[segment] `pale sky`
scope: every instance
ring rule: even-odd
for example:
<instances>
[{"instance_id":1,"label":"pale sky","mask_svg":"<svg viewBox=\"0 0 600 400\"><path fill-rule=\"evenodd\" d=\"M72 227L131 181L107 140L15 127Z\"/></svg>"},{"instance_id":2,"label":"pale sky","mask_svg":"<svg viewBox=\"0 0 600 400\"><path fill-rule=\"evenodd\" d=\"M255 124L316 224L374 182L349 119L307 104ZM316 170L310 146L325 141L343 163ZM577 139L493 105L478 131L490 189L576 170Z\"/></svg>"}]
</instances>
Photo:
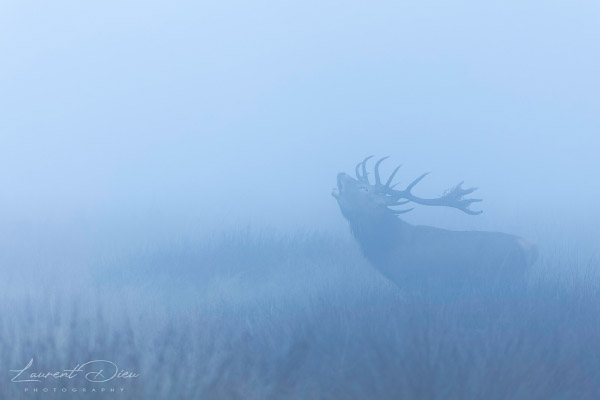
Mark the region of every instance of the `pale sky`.
<instances>
[{"instance_id":1,"label":"pale sky","mask_svg":"<svg viewBox=\"0 0 600 400\"><path fill-rule=\"evenodd\" d=\"M218 226L222 221L291 223L319 226L340 217L330 193L338 171L351 172L356 162L368 155L391 155L390 165L404 163L399 179L405 183L424 171L434 171L422 185L423 194L437 194L461 180L480 187L481 206L491 218L532 209L578 213L598 220L600 127L600 3L593 1L291 1L215 2L121 1L85 2L4 1L0 6L0 220L58 220L71 217L102 218L134 213L140 218L197 219L207 226Z\"/></svg>"}]
</instances>

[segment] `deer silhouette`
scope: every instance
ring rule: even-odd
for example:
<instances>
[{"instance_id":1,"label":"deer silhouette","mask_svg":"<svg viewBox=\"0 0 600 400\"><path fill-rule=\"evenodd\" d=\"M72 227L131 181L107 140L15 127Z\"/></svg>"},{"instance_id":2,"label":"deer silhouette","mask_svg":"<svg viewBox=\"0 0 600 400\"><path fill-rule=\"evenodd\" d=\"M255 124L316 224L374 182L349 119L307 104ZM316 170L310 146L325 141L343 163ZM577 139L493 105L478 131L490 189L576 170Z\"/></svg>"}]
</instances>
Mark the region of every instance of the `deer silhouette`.
<instances>
[{"instance_id":1,"label":"deer silhouette","mask_svg":"<svg viewBox=\"0 0 600 400\"><path fill-rule=\"evenodd\" d=\"M413 209L397 209L396 207L411 203L428 206L442 206L454 208L470 215L477 215L483 212L470 209L472 204L482 199L464 198L478 188L462 188L463 182L447 190L439 198L422 198L413 194L412 190L428 173L423 174L414 180L403 190L397 190L392 184L394 177L401 166L395 168L384 184L381 180L378 167L387 157L379 159L374 166L375 181L372 185L368 178L367 163L374 156L369 156L355 167L356 179L344 173L338 173L337 186L331 194L336 198L343 215L348 221L352 232L365 256L375 268L400 287L436 282L443 286L469 283L478 285L481 280L494 281L519 278L537 259L537 246L529 241L514 235L496 232L472 231L454 231L427 226L412 225L397 217Z\"/></svg>"}]
</instances>

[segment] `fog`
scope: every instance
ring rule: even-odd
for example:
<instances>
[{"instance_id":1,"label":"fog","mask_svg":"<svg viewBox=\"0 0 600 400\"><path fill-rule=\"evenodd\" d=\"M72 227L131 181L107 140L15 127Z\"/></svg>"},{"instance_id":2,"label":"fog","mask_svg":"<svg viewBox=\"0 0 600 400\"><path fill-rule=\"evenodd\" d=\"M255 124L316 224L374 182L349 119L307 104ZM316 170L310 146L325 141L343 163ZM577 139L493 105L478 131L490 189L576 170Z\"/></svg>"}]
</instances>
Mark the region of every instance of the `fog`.
<instances>
[{"instance_id":1,"label":"fog","mask_svg":"<svg viewBox=\"0 0 600 400\"><path fill-rule=\"evenodd\" d=\"M423 171L434 171L420 189L432 195L461 180L479 187L485 211L498 217L517 209L523 214L552 212L562 217L599 218L595 207L600 190L597 181L599 138L598 20L600 9L595 2L528 2L524 3L436 2L329 3L304 1L283 3L109 2L98 4L18 2L2 4L0 46L4 56L1 68L0 201L3 220L123 217L135 213L142 219L158 215L168 220L197 218L205 226L252 221L291 225L339 224L338 211L329 194L339 171L351 172L356 163L369 154L391 155L393 162L405 164L399 179L411 179Z\"/></svg>"},{"instance_id":2,"label":"fog","mask_svg":"<svg viewBox=\"0 0 600 400\"><path fill-rule=\"evenodd\" d=\"M447 228L499 231L524 236L538 243L541 252L530 282L552 282L569 294L555 304L543 296L552 289L535 285L523 302L548 305L505 323L523 330L524 343L556 345L537 336L539 326L573 339L566 352L581 362L586 351L575 344L598 339L591 327L598 294L592 282L600 256L600 186L598 182L600 141L600 4L593 1L382 1L372 2L162 1L46 2L26 1L0 3L0 264L6 321L0 320L0 339L10 337L17 350L0 353L3 368L24 366L33 354L46 354L43 365L50 369L78 354L89 354L85 343L68 353L58 342L54 351L40 348L52 331L61 306L89 291L97 294L88 301L116 319L132 317L133 329L101 318L90 326L73 311L72 332L105 332L123 341L123 332L142 332L129 360L147 372L154 363L151 333L166 339L172 327L198 358L213 331L260 338L259 353L247 356L285 372L297 343L344 365L347 356L385 381L376 366L383 362L363 358L359 349L370 346L406 356L397 339L372 332L370 326L403 330L409 325L397 311L409 302L363 258L331 193L339 171L354 175L354 166L368 155L391 156L380 168L386 178L397 164L403 164L395 179L404 186L424 172L432 172L414 191L431 198L463 180L483 202L472 205L484 213L474 217L452 209L420 207L401 217L411 223ZM365 371L331 376L315 367L310 356L296 364L299 375L257 375L247 392L226 392L240 381L238 370L223 373L213 359L199 374L197 392L181 389L180 398L297 398L315 398L314 393L300 384L321 375L320 387L348 382ZM505 398L484 379L474 378L486 390L440 397L393 389L364 381L348 392L329 392L321 398L387 398L392 393L423 398ZM545 398L554 393L572 393L545 370L531 384L550 392L520 392L524 399ZM477 340L498 328L483 321L479 330L442 335L442 341ZM317 340L308 333L297 341L290 332L313 332L322 314L335 320ZM122 342L104 347L100 339L90 352L106 357L122 355ZM132 389L133 395L169 398L174 392L153 392L147 381ZM568 336L566 320L575 306L583 335ZM419 301L413 312L434 315L433 331L446 323ZM591 367L570 381L600 382ZM575 284L557 285L579 274L587 278L586 292ZM262 379L278 381L282 388L263 393ZM180 349L164 345L172 366ZM273 344L272 337L291 344L283 351ZM0 393L13 393L14 387L1 382ZM20 309L26 298L40 308ZM578 398L600 390L590 384ZM51 317L39 304L54 303ZM557 326L545 320L556 309ZM536 327L518 325L523 320L540 322ZM149 298L149 286L165 295ZM502 377L506 387L516 387L511 377ZM467 318L460 307L449 314ZM148 303L155 307L141 323ZM396 371L393 357L385 371ZM182 387L173 376L168 385ZM281 350L281 360L268 357Z\"/></svg>"}]
</instances>

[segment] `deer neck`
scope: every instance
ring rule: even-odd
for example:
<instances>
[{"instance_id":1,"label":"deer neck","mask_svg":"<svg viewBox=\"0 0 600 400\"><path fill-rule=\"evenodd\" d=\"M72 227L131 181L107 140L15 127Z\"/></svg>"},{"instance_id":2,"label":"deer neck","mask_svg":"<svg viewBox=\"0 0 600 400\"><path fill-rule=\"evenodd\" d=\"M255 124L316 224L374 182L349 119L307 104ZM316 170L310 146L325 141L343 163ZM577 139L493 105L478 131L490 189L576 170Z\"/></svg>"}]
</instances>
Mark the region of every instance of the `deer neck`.
<instances>
[{"instance_id":1,"label":"deer neck","mask_svg":"<svg viewBox=\"0 0 600 400\"><path fill-rule=\"evenodd\" d=\"M384 260L388 257L390 253L409 232L411 226L390 213L384 213L375 217L359 215L348 219L353 234L359 243L364 254L369 260L376 263Z\"/></svg>"}]
</instances>

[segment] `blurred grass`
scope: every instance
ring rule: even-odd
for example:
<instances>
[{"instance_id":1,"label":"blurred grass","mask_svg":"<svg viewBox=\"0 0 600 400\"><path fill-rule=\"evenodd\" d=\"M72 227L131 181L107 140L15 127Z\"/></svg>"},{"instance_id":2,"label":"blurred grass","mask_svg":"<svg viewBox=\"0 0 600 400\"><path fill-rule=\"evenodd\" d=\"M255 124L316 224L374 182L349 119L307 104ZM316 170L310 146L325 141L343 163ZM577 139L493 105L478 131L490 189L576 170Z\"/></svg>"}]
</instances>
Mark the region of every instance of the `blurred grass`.
<instances>
[{"instance_id":1,"label":"blurred grass","mask_svg":"<svg viewBox=\"0 0 600 400\"><path fill-rule=\"evenodd\" d=\"M33 356L38 370L65 368L93 359L113 360L123 368L140 372L142 377L124 384L124 394L94 395L60 395L66 398L192 399L600 399L600 296L597 273L599 265L596 257L570 253L561 247L544 253L519 290L506 289L497 297L466 296L443 299L427 293L405 293L386 281L363 259L351 236L301 231L289 233L247 229L228 233L194 236L94 255L89 260L90 281L33 279L29 289L4 291L0 308L0 361L8 374L0 382L0 399L30 398L21 384L11 383L8 370L24 366Z\"/></svg>"}]
</instances>

